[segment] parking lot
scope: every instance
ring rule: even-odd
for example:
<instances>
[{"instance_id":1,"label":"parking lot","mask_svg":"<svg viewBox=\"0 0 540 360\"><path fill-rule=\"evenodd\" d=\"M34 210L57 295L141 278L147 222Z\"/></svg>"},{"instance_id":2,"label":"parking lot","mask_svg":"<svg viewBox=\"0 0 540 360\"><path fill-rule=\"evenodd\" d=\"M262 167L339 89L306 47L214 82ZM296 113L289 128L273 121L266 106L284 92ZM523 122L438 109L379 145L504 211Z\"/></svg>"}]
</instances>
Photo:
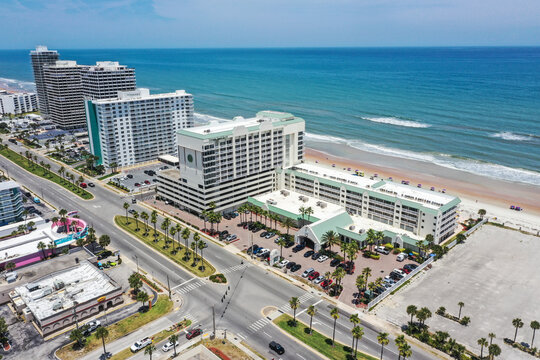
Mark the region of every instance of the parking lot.
<instances>
[{"instance_id":1,"label":"parking lot","mask_svg":"<svg viewBox=\"0 0 540 360\"><path fill-rule=\"evenodd\" d=\"M169 168L169 166L161 163L130 169L125 171L111 179L111 181L116 182L126 187L131 192L145 191L156 186L157 178L157 172Z\"/></svg>"},{"instance_id":2,"label":"parking lot","mask_svg":"<svg viewBox=\"0 0 540 360\"><path fill-rule=\"evenodd\" d=\"M433 317L426 321L432 331L446 331L454 338L471 349L480 352L476 340L493 332L498 336L494 341L500 346L503 352L501 358L508 359L520 359L528 356L502 343L502 339L506 337L513 339L515 329L512 325L513 318L521 318L525 326L518 332L517 341L531 343L532 331L529 325L533 320L540 320L540 309L538 305L540 297L540 273L538 265L538 259L540 255L539 238L518 232L489 225L485 225L469 237L465 244L456 246L442 259L434 263L433 268L416 279L409 285L392 297L387 299L376 308L376 314L386 319L399 324L404 324L410 318L406 313L406 307L412 303L420 307L426 306L432 311ZM466 327L435 314L436 309L443 305L450 314L457 316L459 301L465 302L461 315L471 317L471 323Z\"/></svg>"}]
</instances>

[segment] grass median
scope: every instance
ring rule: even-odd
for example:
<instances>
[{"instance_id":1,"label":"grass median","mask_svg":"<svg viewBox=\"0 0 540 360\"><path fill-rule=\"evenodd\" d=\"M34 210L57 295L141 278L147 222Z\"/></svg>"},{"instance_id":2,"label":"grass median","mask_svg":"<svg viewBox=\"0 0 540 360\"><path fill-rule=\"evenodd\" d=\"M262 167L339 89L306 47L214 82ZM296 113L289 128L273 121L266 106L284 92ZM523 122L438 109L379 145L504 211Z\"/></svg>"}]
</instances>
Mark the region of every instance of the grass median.
<instances>
[{"instance_id":1,"label":"grass median","mask_svg":"<svg viewBox=\"0 0 540 360\"><path fill-rule=\"evenodd\" d=\"M112 342L132 332L170 312L173 307L173 302L168 299L168 296L164 295L160 295L155 305L153 305L151 309L143 313L137 313L119 321L118 322L107 327L109 335L106 339L106 343ZM80 350L73 350L73 343L68 344L59 350L56 355L62 360L73 360L78 359L95 350L102 348L102 340L93 333L92 335L88 337L85 347Z\"/></svg>"},{"instance_id":2,"label":"grass median","mask_svg":"<svg viewBox=\"0 0 540 360\"><path fill-rule=\"evenodd\" d=\"M204 268L201 270L201 264L200 251L196 261L194 261L195 251L188 249L186 258L186 251L185 246L180 244L174 239L174 246L176 253L172 253L173 247L165 243L165 235L161 232L157 230L158 237L153 237L154 229L149 227L148 233L145 233L145 226L143 222L139 221L139 230L137 230L136 222L134 218L128 217L130 223L126 224L126 217L118 215L115 218L115 223L122 228L137 238L166 256L170 259L195 275L199 277L207 277L215 273L215 268L208 262L204 259ZM171 238L169 235L169 242Z\"/></svg>"},{"instance_id":3,"label":"grass median","mask_svg":"<svg viewBox=\"0 0 540 360\"><path fill-rule=\"evenodd\" d=\"M72 183L40 165L30 161L30 160L14 151L4 146L0 151L0 154L25 170L33 174L54 182L78 196L86 200L93 199L94 196L89 192Z\"/></svg>"},{"instance_id":4,"label":"grass median","mask_svg":"<svg viewBox=\"0 0 540 360\"><path fill-rule=\"evenodd\" d=\"M331 359L342 360L355 359L350 347L341 343L337 342L332 347L332 342L330 338L314 330L310 335L308 326L297 320L296 326L290 326L289 324L293 322L293 318L285 313L274 320L274 323L282 329L300 341L327 357ZM358 351L357 354L356 359L369 360L376 360L379 358Z\"/></svg>"}]
</instances>

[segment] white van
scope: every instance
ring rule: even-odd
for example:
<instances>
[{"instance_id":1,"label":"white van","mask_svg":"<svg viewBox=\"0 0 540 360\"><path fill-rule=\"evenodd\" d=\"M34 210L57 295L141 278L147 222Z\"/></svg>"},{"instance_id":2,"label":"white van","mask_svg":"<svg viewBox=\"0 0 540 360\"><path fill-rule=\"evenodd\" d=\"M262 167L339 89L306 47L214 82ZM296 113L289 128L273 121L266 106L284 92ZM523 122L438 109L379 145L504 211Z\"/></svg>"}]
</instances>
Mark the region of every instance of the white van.
<instances>
[{"instance_id":1,"label":"white van","mask_svg":"<svg viewBox=\"0 0 540 360\"><path fill-rule=\"evenodd\" d=\"M407 259L408 257L409 256L405 253L401 253L397 255L397 261L400 261L401 262Z\"/></svg>"}]
</instances>

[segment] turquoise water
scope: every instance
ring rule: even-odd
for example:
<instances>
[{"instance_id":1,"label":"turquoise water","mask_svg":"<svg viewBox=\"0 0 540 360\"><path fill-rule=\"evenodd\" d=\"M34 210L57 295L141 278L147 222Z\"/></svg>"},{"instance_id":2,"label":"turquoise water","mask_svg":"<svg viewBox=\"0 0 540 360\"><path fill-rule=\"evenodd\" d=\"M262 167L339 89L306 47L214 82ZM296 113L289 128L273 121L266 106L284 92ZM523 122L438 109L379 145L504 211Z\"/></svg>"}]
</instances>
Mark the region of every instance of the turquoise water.
<instances>
[{"instance_id":1,"label":"turquoise water","mask_svg":"<svg viewBox=\"0 0 540 360\"><path fill-rule=\"evenodd\" d=\"M210 116L199 116L200 120L216 117L229 119L238 115L248 117L263 109L287 111L305 118L309 142L322 151L337 143L368 151L421 160L492 177L540 185L540 48L343 48L339 49L215 49L59 50L62 59L72 59L86 65L100 60L113 60L136 68L137 84L157 92L185 89L194 95L196 112ZM33 81L27 50L21 51L0 51L0 77L25 82Z\"/></svg>"}]
</instances>

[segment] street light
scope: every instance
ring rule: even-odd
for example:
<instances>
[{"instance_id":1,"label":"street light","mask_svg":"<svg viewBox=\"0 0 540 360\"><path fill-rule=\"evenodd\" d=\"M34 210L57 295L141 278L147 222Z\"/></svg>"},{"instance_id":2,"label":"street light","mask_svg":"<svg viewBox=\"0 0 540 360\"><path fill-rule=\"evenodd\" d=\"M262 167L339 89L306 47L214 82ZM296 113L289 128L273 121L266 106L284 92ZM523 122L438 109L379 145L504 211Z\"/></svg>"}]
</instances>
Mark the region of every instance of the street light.
<instances>
[{"instance_id":1,"label":"street light","mask_svg":"<svg viewBox=\"0 0 540 360\"><path fill-rule=\"evenodd\" d=\"M77 301L73 301L73 312L75 320L76 325L76 329L79 330L77 314L76 313L76 307L78 304L78 302Z\"/></svg>"}]
</instances>

